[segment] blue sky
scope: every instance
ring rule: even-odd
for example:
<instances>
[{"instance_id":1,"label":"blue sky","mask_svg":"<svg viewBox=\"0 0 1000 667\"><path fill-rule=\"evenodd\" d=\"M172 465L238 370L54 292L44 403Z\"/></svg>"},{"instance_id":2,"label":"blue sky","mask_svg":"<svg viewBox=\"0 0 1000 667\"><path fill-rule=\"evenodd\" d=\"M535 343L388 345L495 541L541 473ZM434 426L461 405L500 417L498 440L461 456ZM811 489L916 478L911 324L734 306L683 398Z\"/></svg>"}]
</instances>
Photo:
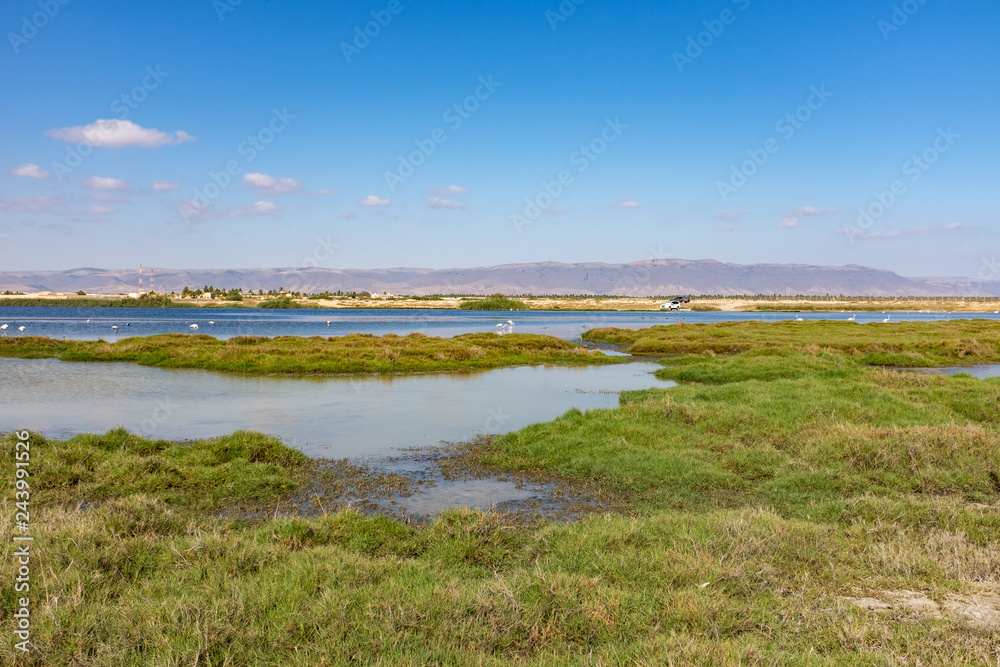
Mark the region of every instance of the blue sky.
<instances>
[{"instance_id":1,"label":"blue sky","mask_svg":"<svg viewBox=\"0 0 1000 667\"><path fill-rule=\"evenodd\" d=\"M386 0L344 3L207 0L156 2L9 0L0 9L0 90L4 91L0 156L0 270L134 267L209 268L304 266L372 268L397 266L456 267L551 260L620 262L667 257L729 261L869 265L913 276L943 275L1000 279L1000 200L996 183L1000 150L1000 5L990 0L934 0L765 3L759 0L615 3L599 0L474 2Z\"/></svg>"}]
</instances>

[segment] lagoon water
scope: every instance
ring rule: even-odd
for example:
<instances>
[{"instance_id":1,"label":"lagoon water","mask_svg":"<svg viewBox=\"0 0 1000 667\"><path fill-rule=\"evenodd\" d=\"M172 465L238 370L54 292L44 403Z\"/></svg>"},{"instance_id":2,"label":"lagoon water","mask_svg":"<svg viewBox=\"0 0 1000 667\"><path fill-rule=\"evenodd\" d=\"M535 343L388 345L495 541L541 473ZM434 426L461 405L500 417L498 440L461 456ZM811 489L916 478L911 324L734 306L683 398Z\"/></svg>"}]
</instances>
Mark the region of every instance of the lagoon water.
<instances>
[{"instance_id":1,"label":"lagoon water","mask_svg":"<svg viewBox=\"0 0 1000 667\"><path fill-rule=\"evenodd\" d=\"M244 428L274 435L311 456L338 458L384 457L397 448L419 447L474 438L475 434L500 433L518 429L532 423L551 420L573 407L583 410L616 406L621 390L673 386L671 382L659 381L650 373L660 366L648 362L599 367L518 367L474 373L439 373L400 377L327 377L313 378L247 377L197 370L159 369L124 363L77 363L46 360L0 359L0 432L30 428L48 437L62 438L79 433L105 431L119 425L148 437L176 440L219 436Z\"/></svg>"},{"instance_id":2,"label":"lagoon water","mask_svg":"<svg viewBox=\"0 0 1000 667\"><path fill-rule=\"evenodd\" d=\"M226 308L109 308L13 307L0 307L0 323L9 323L8 335L18 335L17 326L26 326L24 334L73 339L113 341L128 337L168 333L191 333L190 324L198 324L197 333L226 338L242 335L267 336L331 336L358 333L407 335L416 332L432 336L449 337L466 333L493 332L497 323L514 320L515 331L552 335L571 340L579 339L580 334L590 328L605 327L635 328L679 322L772 321L792 320L797 316L807 319L847 320L849 313L833 312L798 313L764 312L672 312L502 311L333 309L277 310ZM964 318L1000 320L1000 315L989 313L894 313L892 321L931 321ZM858 323L881 323L885 315L873 312L856 314Z\"/></svg>"},{"instance_id":3,"label":"lagoon water","mask_svg":"<svg viewBox=\"0 0 1000 667\"><path fill-rule=\"evenodd\" d=\"M400 454L398 448L417 448L519 429L531 423L553 419L573 407L583 410L614 407L622 390L673 386L652 376L656 364L638 363L595 368L521 367L474 373L429 374L403 377L342 377L300 378L246 377L195 370L170 370L115 363L69 363L56 360L0 359L0 432L28 428L58 439L85 432L102 432L119 425L150 437L177 440L212 437L247 428L268 433L312 456L366 460L376 464ZM333 336L357 333L406 335L414 332L443 337L495 330L496 323L514 320L516 332L547 334L576 341L585 330L598 327L636 328L680 322L781 321L796 318L846 320L848 313L627 312L400 310L274 310L214 308L140 309L39 307L0 307L0 323L8 323L7 335L18 335L17 326L26 326L24 334L73 339L114 341L133 336L192 332L188 325L198 323L197 333L223 338L238 336ZM491 507L495 503L541 497L512 483L489 479L438 483L399 503L410 511L428 515L449 506ZM893 313L893 320L927 321L966 318L1000 319L993 313ZM858 323L881 323L882 313L858 313Z\"/></svg>"}]
</instances>

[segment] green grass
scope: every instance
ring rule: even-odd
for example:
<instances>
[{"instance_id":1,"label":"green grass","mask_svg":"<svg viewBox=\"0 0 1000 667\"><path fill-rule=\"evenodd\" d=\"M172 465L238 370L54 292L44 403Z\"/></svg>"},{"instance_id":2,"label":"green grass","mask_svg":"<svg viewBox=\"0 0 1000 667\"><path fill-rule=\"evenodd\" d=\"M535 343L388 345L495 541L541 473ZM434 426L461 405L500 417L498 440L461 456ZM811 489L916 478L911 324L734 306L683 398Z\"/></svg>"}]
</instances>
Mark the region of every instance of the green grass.
<instances>
[{"instance_id":1,"label":"green grass","mask_svg":"<svg viewBox=\"0 0 1000 667\"><path fill-rule=\"evenodd\" d=\"M390 334L379 337L363 334L326 338L276 337L238 337L222 340L206 335L167 334L129 338L112 343L100 341L62 341L44 337L18 336L0 337L0 356L32 359L57 358L66 361L108 362L130 362L165 368L193 368L258 375L263 374L303 375L312 374L377 374L464 370L483 370L509 366L537 364L576 365L622 363L628 359L607 356L555 337L530 334L468 334L447 339L415 333L403 337Z\"/></svg>"},{"instance_id":2,"label":"green grass","mask_svg":"<svg viewBox=\"0 0 1000 667\"><path fill-rule=\"evenodd\" d=\"M601 340L678 346L659 374L682 382L678 387L623 393L618 409L568 412L558 419L480 443L469 451L482 465L545 479L569 479L596 486L619 499L619 510L566 521L516 521L502 514L452 509L422 527L342 509L316 518L227 519L226 505L278 505L300 489L306 463L271 438L247 433L186 445L150 441L119 431L61 442L39 440L32 450L32 528L38 561L32 564L34 654L15 657L10 641L0 644L0 656L12 664L138 665L152 664L655 665L989 665L998 659L1000 626L980 626L937 605L1000 591L1000 379L920 374L870 366L871 346L890 345L894 354L953 360L949 345L967 345L964 361L992 358L990 333L955 324L914 332L882 330L880 335L797 322L799 329L769 325L742 331L759 343L746 349L713 335L726 327L599 333ZM916 591L939 615L894 603L893 591ZM13 517L13 474L0 477L0 510ZM13 525L0 523L0 559L13 563ZM848 599L866 596L894 605L883 612L862 609ZM13 436L0 440L2 461L14 461ZM0 587L0 608L14 608L14 592ZM11 637L12 620L3 616L0 631Z\"/></svg>"},{"instance_id":3,"label":"green grass","mask_svg":"<svg viewBox=\"0 0 1000 667\"><path fill-rule=\"evenodd\" d=\"M480 298L469 298L463 299L459 305L459 309L468 310L500 311L519 310L529 310L530 308L527 304L522 301L510 298L502 294L495 294L488 297Z\"/></svg>"},{"instance_id":4,"label":"green grass","mask_svg":"<svg viewBox=\"0 0 1000 667\"><path fill-rule=\"evenodd\" d=\"M861 324L843 321L773 322L728 322L705 324L682 323L632 330L606 328L589 330L582 335L584 339L623 345L628 353L643 355L726 355L754 350L760 352L768 350L828 351L844 354L864 364L909 367L925 367L1000 362L1000 323L990 320L974 319L939 322L910 322Z\"/></svg>"}]
</instances>

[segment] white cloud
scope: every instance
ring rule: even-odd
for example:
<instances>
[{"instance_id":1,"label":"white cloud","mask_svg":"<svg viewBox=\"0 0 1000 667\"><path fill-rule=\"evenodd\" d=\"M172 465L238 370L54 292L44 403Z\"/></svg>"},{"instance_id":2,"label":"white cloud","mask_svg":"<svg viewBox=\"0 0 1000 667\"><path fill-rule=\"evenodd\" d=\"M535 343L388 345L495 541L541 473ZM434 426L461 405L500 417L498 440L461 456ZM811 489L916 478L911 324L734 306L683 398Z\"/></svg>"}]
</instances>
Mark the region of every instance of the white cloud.
<instances>
[{"instance_id":1,"label":"white cloud","mask_svg":"<svg viewBox=\"0 0 1000 667\"><path fill-rule=\"evenodd\" d=\"M824 208L820 209L809 206L808 206L790 211L786 216L787 217L822 216L826 216L826 217L835 215L841 211L841 209L833 208Z\"/></svg>"},{"instance_id":2,"label":"white cloud","mask_svg":"<svg viewBox=\"0 0 1000 667\"><path fill-rule=\"evenodd\" d=\"M427 207L431 209L465 209L466 207L464 202L438 198L440 197L431 197L426 200Z\"/></svg>"},{"instance_id":3,"label":"white cloud","mask_svg":"<svg viewBox=\"0 0 1000 667\"><path fill-rule=\"evenodd\" d=\"M83 181L84 187L91 190L118 190L127 189L127 185L122 180L110 177L100 177L92 176Z\"/></svg>"},{"instance_id":4,"label":"white cloud","mask_svg":"<svg viewBox=\"0 0 1000 667\"><path fill-rule=\"evenodd\" d=\"M442 194L465 195L471 192L467 189L457 185L451 185L444 188L440 188L436 186L432 186L427 190L431 194L438 195Z\"/></svg>"},{"instance_id":5,"label":"white cloud","mask_svg":"<svg viewBox=\"0 0 1000 667\"><path fill-rule=\"evenodd\" d=\"M178 211L185 220L191 221L224 218L237 218L263 216L283 210L271 201L262 200L241 207L220 209L208 206L194 200L189 200L181 203L178 207Z\"/></svg>"},{"instance_id":6,"label":"white cloud","mask_svg":"<svg viewBox=\"0 0 1000 667\"><path fill-rule=\"evenodd\" d=\"M300 183L291 178L284 177L276 179L269 175L261 173L248 173L243 176L243 182L248 184L249 189L253 189L263 194L274 195L281 195L302 192L303 189Z\"/></svg>"},{"instance_id":7,"label":"white cloud","mask_svg":"<svg viewBox=\"0 0 1000 667\"><path fill-rule=\"evenodd\" d=\"M799 226L800 218L810 216L817 216L826 217L833 216L841 212L842 209L832 208L824 208L820 209L812 206L806 206L788 212L782 220L774 226L781 228L794 228Z\"/></svg>"},{"instance_id":8,"label":"white cloud","mask_svg":"<svg viewBox=\"0 0 1000 667\"><path fill-rule=\"evenodd\" d=\"M618 208L625 209L640 208L641 204L634 200L627 200L615 205L617 209Z\"/></svg>"},{"instance_id":9,"label":"white cloud","mask_svg":"<svg viewBox=\"0 0 1000 667\"><path fill-rule=\"evenodd\" d=\"M99 119L92 124L53 129L45 133L50 137L72 143L85 142L97 147L116 148L127 146L136 146L150 148L193 141L194 137L187 133L179 130L173 133L168 133L155 129L147 129L127 120L112 119L108 120Z\"/></svg>"},{"instance_id":10,"label":"white cloud","mask_svg":"<svg viewBox=\"0 0 1000 667\"><path fill-rule=\"evenodd\" d=\"M959 230L963 228L962 224L958 222L953 222L938 226L917 226L908 228L904 230L907 233L919 236L925 236L933 234Z\"/></svg>"},{"instance_id":11,"label":"white cloud","mask_svg":"<svg viewBox=\"0 0 1000 667\"><path fill-rule=\"evenodd\" d=\"M717 212L712 216L714 220L727 221L734 221L739 219L746 215L747 209L746 208L735 212L727 209L723 209Z\"/></svg>"},{"instance_id":12,"label":"white cloud","mask_svg":"<svg viewBox=\"0 0 1000 667\"><path fill-rule=\"evenodd\" d=\"M369 207L387 207L392 205L391 200L389 199L381 199L374 195L369 195L359 202L362 206Z\"/></svg>"},{"instance_id":13,"label":"white cloud","mask_svg":"<svg viewBox=\"0 0 1000 667\"><path fill-rule=\"evenodd\" d=\"M46 180L50 178L50 172L42 169L37 165L26 163L12 169L11 172L14 177L25 177Z\"/></svg>"},{"instance_id":14,"label":"white cloud","mask_svg":"<svg viewBox=\"0 0 1000 667\"><path fill-rule=\"evenodd\" d=\"M20 198L8 200L0 197L0 210L12 212L38 212L46 210L62 205L66 200L62 197L56 197L45 195L39 197L29 198Z\"/></svg>"},{"instance_id":15,"label":"white cloud","mask_svg":"<svg viewBox=\"0 0 1000 667\"><path fill-rule=\"evenodd\" d=\"M231 209L227 211L227 217L233 218L244 217L250 217L268 214L281 211L280 207L269 201L261 200L252 204L235 209Z\"/></svg>"},{"instance_id":16,"label":"white cloud","mask_svg":"<svg viewBox=\"0 0 1000 667\"><path fill-rule=\"evenodd\" d=\"M152 185L152 190L159 192L167 192L176 190L180 187L178 182L164 181L154 181Z\"/></svg>"},{"instance_id":17,"label":"white cloud","mask_svg":"<svg viewBox=\"0 0 1000 667\"><path fill-rule=\"evenodd\" d=\"M107 215L112 214L117 212L117 209L109 206L95 205L87 209L86 212L91 215Z\"/></svg>"},{"instance_id":18,"label":"white cloud","mask_svg":"<svg viewBox=\"0 0 1000 667\"><path fill-rule=\"evenodd\" d=\"M851 239L857 238L862 239L892 239L907 236L925 237L933 235L959 231L970 232L975 229L964 226L960 221L937 226L915 226L902 229L890 229L886 231L874 231L861 229L853 225L847 224L840 228L831 231L835 233L847 235Z\"/></svg>"}]
</instances>

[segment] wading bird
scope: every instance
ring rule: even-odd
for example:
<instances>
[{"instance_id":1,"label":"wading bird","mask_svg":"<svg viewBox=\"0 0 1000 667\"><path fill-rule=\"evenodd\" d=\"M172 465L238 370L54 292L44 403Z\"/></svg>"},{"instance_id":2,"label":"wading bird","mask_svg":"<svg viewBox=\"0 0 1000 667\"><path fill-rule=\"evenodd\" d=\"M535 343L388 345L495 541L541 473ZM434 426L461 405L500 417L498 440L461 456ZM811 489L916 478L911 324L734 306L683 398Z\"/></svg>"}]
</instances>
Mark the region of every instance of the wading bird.
<instances>
[{"instance_id":1,"label":"wading bird","mask_svg":"<svg viewBox=\"0 0 1000 667\"><path fill-rule=\"evenodd\" d=\"M193 330L197 330L198 329L198 325L196 324L192 324L188 327Z\"/></svg>"},{"instance_id":2,"label":"wading bird","mask_svg":"<svg viewBox=\"0 0 1000 667\"><path fill-rule=\"evenodd\" d=\"M207 323L211 326L214 326L214 321L210 321Z\"/></svg>"},{"instance_id":3,"label":"wading bird","mask_svg":"<svg viewBox=\"0 0 1000 667\"><path fill-rule=\"evenodd\" d=\"M799 316L796 316L795 321L800 322L805 320Z\"/></svg>"},{"instance_id":4,"label":"wading bird","mask_svg":"<svg viewBox=\"0 0 1000 667\"><path fill-rule=\"evenodd\" d=\"M112 328L113 332L117 332L118 328L118 326L116 325L114 325L110 328Z\"/></svg>"},{"instance_id":5,"label":"wading bird","mask_svg":"<svg viewBox=\"0 0 1000 667\"><path fill-rule=\"evenodd\" d=\"M856 321L856 314L852 314L852 315L849 319L848 317L848 321L852 321L852 322Z\"/></svg>"},{"instance_id":6,"label":"wading bird","mask_svg":"<svg viewBox=\"0 0 1000 667\"><path fill-rule=\"evenodd\" d=\"M884 323L890 323L891 314L889 314L886 318L881 321Z\"/></svg>"},{"instance_id":7,"label":"wading bird","mask_svg":"<svg viewBox=\"0 0 1000 667\"><path fill-rule=\"evenodd\" d=\"M26 328L24 325L18 327L18 331L22 333L22 335Z\"/></svg>"},{"instance_id":8,"label":"wading bird","mask_svg":"<svg viewBox=\"0 0 1000 667\"><path fill-rule=\"evenodd\" d=\"M5 324L0 325L0 330L4 331L4 335L6 335L6 331L8 328L8 324L4 323Z\"/></svg>"}]
</instances>

